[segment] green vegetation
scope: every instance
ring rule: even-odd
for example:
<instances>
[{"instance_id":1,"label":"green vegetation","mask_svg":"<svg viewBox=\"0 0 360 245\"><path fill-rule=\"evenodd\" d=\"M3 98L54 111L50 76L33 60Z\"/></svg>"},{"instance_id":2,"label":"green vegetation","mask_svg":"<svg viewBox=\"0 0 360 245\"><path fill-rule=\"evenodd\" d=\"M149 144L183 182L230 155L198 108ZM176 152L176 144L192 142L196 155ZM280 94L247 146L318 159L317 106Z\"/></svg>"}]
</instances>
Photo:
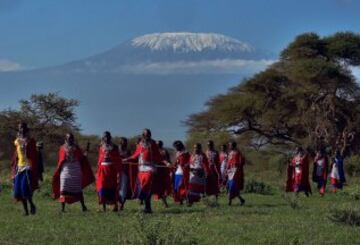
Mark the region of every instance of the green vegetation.
<instances>
[{"instance_id":1,"label":"green vegetation","mask_svg":"<svg viewBox=\"0 0 360 245\"><path fill-rule=\"evenodd\" d=\"M256 149L271 145L280 150L284 150L283 146L292 147L299 144L313 152L318 147L325 147L332 152L341 147L346 143L350 152L360 152L360 87L351 72L350 66L360 66L360 35L349 32L341 32L325 37L321 37L314 33L307 33L300 35L282 51L279 60L265 70L246 80L228 91L228 93L211 98L206 104L206 110L192 115L187 119L186 124L189 128L189 138L191 142L202 141L207 138L226 138L233 137L247 146Z\"/></svg>"},{"instance_id":2,"label":"green vegetation","mask_svg":"<svg viewBox=\"0 0 360 245\"><path fill-rule=\"evenodd\" d=\"M328 243L333 244L353 244L360 243L359 212L356 208L359 204L359 200L353 196L356 187L360 186L358 178L351 178L345 190L336 194L330 193L330 187L325 197L321 198L313 187L314 195L308 198L301 194L297 197L293 194L283 192L283 187L285 176L266 168L260 172L261 162L246 167L246 173L247 185L256 186L266 186L271 188L271 195L266 195L255 193L245 193L246 205L241 207L236 201L232 207L227 206L227 199L223 193L217 206L213 197L207 198L192 207L180 206L171 202L170 208L165 209L160 202L154 202L154 213L150 215L144 215L137 201L129 201L123 212L117 214L110 211L106 213L98 212L100 208L97 204L94 185L86 190L86 201L90 211L82 214L79 203L70 206L65 214L60 214L60 204L51 199L50 187L51 173L47 173L40 191L35 194L35 200L38 206L38 212L36 216L23 217L21 204L15 204L11 198L11 186L8 180L8 173L1 172L0 182L3 190L0 194L0 244L27 244L31 242L35 244L174 244L320 244Z\"/></svg>"}]
</instances>

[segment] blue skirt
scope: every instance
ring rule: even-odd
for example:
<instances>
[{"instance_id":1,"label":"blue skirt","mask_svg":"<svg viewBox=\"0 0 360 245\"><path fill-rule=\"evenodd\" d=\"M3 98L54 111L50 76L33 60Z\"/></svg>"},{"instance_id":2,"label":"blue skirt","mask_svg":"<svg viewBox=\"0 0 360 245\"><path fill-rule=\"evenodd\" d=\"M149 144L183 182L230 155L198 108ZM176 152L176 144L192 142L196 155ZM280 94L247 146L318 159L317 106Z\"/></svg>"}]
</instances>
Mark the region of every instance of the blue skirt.
<instances>
[{"instance_id":1,"label":"blue skirt","mask_svg":"<svg viewBox=\"0 0 360 245\"><path fill-rule=\"evenodd\" d=\"M32 182L31 175L32 177L31 170L28 168L22 171L17 173L14 179L14 185L13 194L15 199L20 201L21 200L27 200L31 198L32 198L32 189L31 184Z\"/></svg>"}]
</instances>

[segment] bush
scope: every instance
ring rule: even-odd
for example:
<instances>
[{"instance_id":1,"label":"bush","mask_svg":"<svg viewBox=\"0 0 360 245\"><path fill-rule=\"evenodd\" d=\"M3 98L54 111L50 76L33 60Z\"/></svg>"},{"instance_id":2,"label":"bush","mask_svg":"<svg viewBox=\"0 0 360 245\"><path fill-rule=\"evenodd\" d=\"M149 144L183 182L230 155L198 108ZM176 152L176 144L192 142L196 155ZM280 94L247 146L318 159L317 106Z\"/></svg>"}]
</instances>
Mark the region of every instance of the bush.
<instances>
[{"instance_id":1,"label":"bush","mask_svg":"<svg viewBox=\"0 0 360 245\"><path fill-rule=\"evenodd\" d=\"M295 210L296 209L300 209L302 206L297 195L295 195L283 194L282 197L288 204L291 208Z\"/></svg>"},{"instance_id":2,"label":"bush","mask_svg":"<svg viewBox=\"0 0 360 245\"><path fill-rule=\"evenodd\" d=\"M168 219L158 219L145 214L139 213L135 216L137 221L135 225L136 230L138 235L134 242L128 241L128 243L135 244L157 245L176 244L198 244L197 238L195 236L196 227L199 223L196 217L194 217L194 222L192 223L174 224ZM181 217L177 222L182 223Z\"/></svg>"},{"instance_id":3,"label":"bush","mask_svg":"<svg viewBox=\"0 0 360 245\"><path fill-rule=\"evenodd\" d=\"M328 218L332 221L336 223L340 223L353 226L360 226L360 210L356 209L355 209L352 207L347 207L345 208L336 208L331 210Z\"/></svg>"},{"instance_id":4,"label":"bush","mask_svg":"<svg viewBox=\"0 0 360 245\"><path fill-rule=\"evenodd\" d=\"M356 185L355 186L347 187L345 191L341 192L341 195L349 196L353 199L356 200L360 200L360 186Z\"/></svg>"},{"instance_id":5,"label":"bush","mask_svg":"<svg viewBox=\"0 0 360 245\"><path fill-rule=\"evenodd\" d=\"M272 156L269 160L269 165L274 169L276 169L280 176L283 172L286 167L288 162L289 156L288 156L284 154L279 154Z\"/></svg>"},{"instance_id":6,"label":"bush","mask_svg":"<svg viewBox=\"0 0 360 245\"><path fill-rule=\"evenodd\" d=\"M347 174L354 177L355 176L360 176L360 155L353 155L346 159L344 164L345 170Z\"/></svg>"},{"instance_id":7,"label":"bush","mask_svg":"<svg viewBox=\"0 0 360 245\"><path fill-rule=\"evenodd\" d=\"M260 182L255 180L251 180L247 182L245 186L245 193L253 193L265 195L271 195L273 194L271 186L264 183L265 182Z\"/></svg>"}]
</instances>

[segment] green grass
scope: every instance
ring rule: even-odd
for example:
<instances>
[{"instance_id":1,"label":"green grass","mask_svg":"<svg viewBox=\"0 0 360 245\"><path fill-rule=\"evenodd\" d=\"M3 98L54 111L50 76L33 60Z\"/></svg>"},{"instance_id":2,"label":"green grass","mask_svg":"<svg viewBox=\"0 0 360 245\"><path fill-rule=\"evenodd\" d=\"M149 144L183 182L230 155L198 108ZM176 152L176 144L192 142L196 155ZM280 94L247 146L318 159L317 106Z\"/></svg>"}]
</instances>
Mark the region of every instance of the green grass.
<instances>
[{"instance_id":1,"label":"green grass","mask_svg":"<svg viewBox=\"0 0 360 245\"><path fill-rule=\"evenodd\" d=\"M273 189L273 195L264 195L248 193L243 195L247 203L242 207L235 201L233 207L227 207L225 195L221 196L219 205L213 205L212 198L190 207L184 207L171 203L168 209L163 208L160 202L154 202L154 213L150 215L143 215L137 201L128 202L124 211L118 214L111 212L103 213L97 211L99 208L96 202L96 197L93 186L86 190L86 201L90 212L82 213L79 204L70 205L65 214L60 213L60 204L50 199L50 178L48 174L40 191L35 194L34 199L38 207L38 214L34 216L22 217L22 205L14 203L11 197L11 187L3 172L0 179L3 190L0 194L0 244L148 244L297 244L360 244L360 228L352 224L357 223L342 222L341 219L350 219L354 216L342 217L348 213L342 213L343 209L356 209L360 202L352 195L340 193L336 194L328 193L322 198L316 193L311 197L288 195L279 190L279 186L283 179L276 176L268 181ZM264 177L253 175L251 179L263 181Z\"/></svg>"}]
</instances>

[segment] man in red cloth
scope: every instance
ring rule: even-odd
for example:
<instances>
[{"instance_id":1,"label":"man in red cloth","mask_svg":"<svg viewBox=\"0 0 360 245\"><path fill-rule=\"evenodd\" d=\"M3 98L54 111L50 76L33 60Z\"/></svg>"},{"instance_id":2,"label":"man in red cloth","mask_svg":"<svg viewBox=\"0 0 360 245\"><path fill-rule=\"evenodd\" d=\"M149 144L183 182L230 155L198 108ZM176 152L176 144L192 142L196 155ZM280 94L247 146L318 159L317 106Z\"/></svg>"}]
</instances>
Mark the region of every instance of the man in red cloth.
<instances>
[{"instance_id":1,"label":"man in red cloth","mask_svg":"<svg viewBox=\"0 0 360 245\"><path fill-rule=\"evenodd\" d=\"M118 199L118 185L121 172L121 163L122 163L119 151L118 146L112 142L112 137L110 132L106 131L103 135L102 142L99 151L97 171L96 187L98 195L99 204L103 204L103 211L106 212L106 205L114 205L114 211L118 211L117 201Z\"/></svg>"},{"instance_id":2,"label":"man in red cloth","mask_svg":"<svg viewBox=\"0 0 360 245\"><path fill-rule=\"evenodd\" d=\"M288 192L294 192L298 193L303 191L307 197L310 193L311 195L311 189L309 181L309 163L307 154L305 152L302 147L298 147L296 150L296 154L295 155L291 161L288 166L288 177L287 181L286 190Z\"/></svg>"},{"instance_id":3,"label":"man in red cloth","mask_svg":"<svg viewBox=\"0 0 360 245\"><path fill-rule=\"evenodd\" d=\"M174 167L175 167L173 182L173 194L174 200L175 202L179 202L182 206L183 202L187 200L189 180L190 166L190 156L189 152L186 151L184 144L180 141L176 141L172 144L176 151L176 157Z\"/></svg>"},{"instance_id":4,"label":"man in red cloth","mask_svg":"<svg viewBox=\"0 0 360 245\"><path fill-rule=\"evenodd\" d=\"M53 195L55 199L59 199L61 204L61 208L62 212L65 212L65 203L71 204L80 201L83 211L87 211L84 200L83 192L82 190L89 185L94 182L95 179L90 165L86 157L83 153L79 146L75 144L74 134L68 133L65 138L65 144L61 146L59 151L58 158L58 162L57 167L53 176L53 181L52 185L53 189Z\"/></svg>"},{"instance_id":5,"label":"man in red cloth","mask_svg":"<svg viewBox=\"0 0 360 245\"><path fill-rule=\"evenodd\" d=\"M228 157L227 168L226 173L227 171L227 188L229 197L228 199L228 203L230 207L232 204L232 200L235 198L239 198L241 206L245 204L245 199L240 195L240 191L243 190L244 186L244 172L245 158L237 147L237 143L234 141L229 143L229 147L230 151Z\"/></svg>"},{"instance_id":6,"label":"man in red cloth","mask_svg":"<svg viewBox=\"0 0 360 245\"><path fill-rule=\"evenodd\" d=\"M38 163L36 145L36 143L34 139L30 137L28 128L27 123L23 122L18 125L18 135L14 143L15 149L12 161L12 177L14 186L13 193L15 200L22 202L26 217L29 213L28 208L28 202L30 205L30 213L35 215L36 211L36 207L32 199L34 191L39 188L38 179L39 181Z\"/></svg>"},{"instance_id":7,"label":"man in red cloth","mask_svg":"<svg viewBox=\"0 0 360 245\"><path fill-rule=\"evenodd\" d=\"M327 180L328 174L329 160L326 154L324 149L321 149L317 151L316 156L314 160L313 179L313 181L318 184L317 185L319 192L322 197L323 195L324 197Z\"/></svg>"},{"instance_id":8,"label":"man in red cloth","mask_svg":"<svg viewBox=\"0 0 360 245\"><path fill-rule=\"evenodd\" d=\"M206 152L206 154L209 164L209 172L206 181L206 195L208 196L215 195L217 201L220 190L220 164L219 153L215 150L215 146L213 141L211 140L209 141L208 142L208 148Z\"/></svg>"},{"instance_id":9,"label":"man in red cloth","mask_svg":"<svg viewBox=\"0 0 360 245\"><path fill-rule=\"evenodd\" d=\"M156 170L156 165L163 161L159 151L158 147L155 141L151 137L151 131L148 129L144 129L141 140L138 144L135 151L131 157L123 160L125 161L134 162L138 162L138 171L137 183L135 192L137 197L145 202L145 213L152 213L151 204L152 189L154 173Z\"/></svg>"},{"instance_id":10,"label":"man in red cloth","mask_svg":"<svg viewBox=\"0 0 360 245\"><path fill-rule=\"evenodd\" d=\"M170 161L170 156L168 152L163 146L163 142L162 141L158 141L155 143L157 143L161 157L162 162L158 163L158 166L154 175L153 188L153 195L154 193L156 199L160 199L163 201L165 208L166 206L167 209L168 205L166 197L170 195L171 191L171 181L170 170L167 166L169 165Z\"/></svg>"}]
</instances>

